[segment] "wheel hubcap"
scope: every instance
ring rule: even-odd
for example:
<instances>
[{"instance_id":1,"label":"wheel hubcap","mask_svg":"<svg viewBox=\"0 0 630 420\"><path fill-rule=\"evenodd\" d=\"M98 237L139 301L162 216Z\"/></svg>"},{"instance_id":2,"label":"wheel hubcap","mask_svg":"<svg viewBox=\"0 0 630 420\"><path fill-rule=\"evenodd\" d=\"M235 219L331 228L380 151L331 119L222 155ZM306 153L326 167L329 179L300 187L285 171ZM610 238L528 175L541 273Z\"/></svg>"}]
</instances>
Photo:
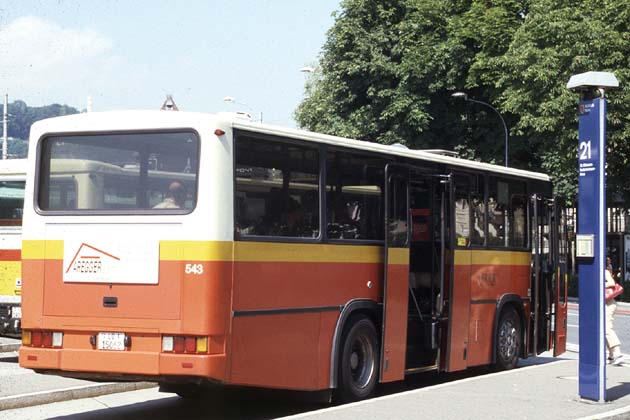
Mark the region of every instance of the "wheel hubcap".
<instances>
[{"instance_id":1,"label":"wheel hubcap","mask_svg":"<svg viewBox=\"0 0 630 420\"><path fill-rule=\"evenodd\" d=\"M517 349L517 331L513 321L511 320L506 320L501 326L499 333L499 347L500 355L504 360L508 360L512 358L516 353Z\"/></svg>"},{"instance_id":2,"label":"wheel hubcap","mask_svg":"<svg viewBox=\"0 0 630 420\"><path fill-rule=\"evenodd\" d=\"M356 387L363 388L368 385L373 375L375 367L375 359L373 349L366 337L358 337L353 344L352 348L352 352L350 356L350 369L353 382Z\"/></svg>"}]
</instances>

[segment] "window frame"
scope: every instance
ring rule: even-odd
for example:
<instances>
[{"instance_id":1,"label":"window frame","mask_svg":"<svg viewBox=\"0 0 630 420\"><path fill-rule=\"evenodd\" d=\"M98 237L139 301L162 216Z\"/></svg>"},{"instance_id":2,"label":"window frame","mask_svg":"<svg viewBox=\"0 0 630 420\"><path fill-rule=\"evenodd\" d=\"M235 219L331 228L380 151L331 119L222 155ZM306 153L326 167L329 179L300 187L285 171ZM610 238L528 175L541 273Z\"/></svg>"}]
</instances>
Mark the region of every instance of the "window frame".
<instances>
[{"instance_id":1,"label":"window frame","mask_svg":"<svg viewBox=\"0 0 630 420\"><path fill-rule=\"evenodd\" d=\"M309 243L351 245L371 245L384 246L384 239L351 239L329 238L326 230L327 222L327 202L326 189L327 183L326 160L329 152L337 152L357 155L368 158L374 158L383 160L383 172L387 163L396 161L395 157L384 154L346 147L310 141L243 130L235 129L233 134L232 173L233 203L233 224L232 229L235 241L252 242L291 243ZM318 150L319 156L318 190L319 194L319 224L320 234L318 238L302 237L294 237L258 235L244 235L236 232L236 178L235 174L236 162L236 143L239 137L246 137L259 139L265 141L312 147ZM380 198L384 201L384 190ZM382 227L384 235L385 230L384 223Z\"/></svg>"},{"instance_id":2,"label":"window frame","mask_svg":"<svg viewBox=\"0 0 630 420\"><path fill-rule=\"evenodd\" d=\"M509 251L531 251L530 214L530 207L529 202L532 189L541 190L540 193L546 195L541 188L533 188L531 180L524 177L522 178L510 176L504 176L495 172L471 171L466 171L455 167L450 167L452 176L482 176L484 188L484 224L485 240L483 245L475 244L470 240L467 246L458 246L456 243L456 236L454 228L451 240L457 249L486 250ZM489 243L488 230L488 217L487 213L488 209L489 188L490 178L494 178L499 181L508 183L508 186L514 183L522 183L524 187L523 195L526 199L525 214L525 244L522 246L514 246L509 234L508 236L509 246L492 245ZM511 189L509 189L508 218L512 209L512 198ZM455 197L453 196L451 207L451 213L455 222ZM473 225L473 214L470 210L470 224L471 230ZM469 182L468 194L470 207L471 188Z\"/></svg>"},{"instance_id":3,"label":"window frame","mask_svg":"<svg viewBox=\"0 0 630 420\"><path fill-rule=\"evenodd\" d=\"M43 216L94 216L117 215L153 215L157 216L170 215L174 216L191 214L196 210L199 199L200 162L203 151L202 137L197 130L191 127L137 130L114 130L71 132L51 132L43 135L37 140L36 155L36 170L34 182L33 207L36 213ZM40 207L40 194L42 190L42 167L46 140L53 137L73 137L119 135L136 135L167 134L186 133L193 134L197 141L197 158L196 173L194 185L195 191L195 197L191 208L181 209L74 209L56 210L44 209ZM50 174L50 167L47 172Z\"/></svg>"}]
</instances>

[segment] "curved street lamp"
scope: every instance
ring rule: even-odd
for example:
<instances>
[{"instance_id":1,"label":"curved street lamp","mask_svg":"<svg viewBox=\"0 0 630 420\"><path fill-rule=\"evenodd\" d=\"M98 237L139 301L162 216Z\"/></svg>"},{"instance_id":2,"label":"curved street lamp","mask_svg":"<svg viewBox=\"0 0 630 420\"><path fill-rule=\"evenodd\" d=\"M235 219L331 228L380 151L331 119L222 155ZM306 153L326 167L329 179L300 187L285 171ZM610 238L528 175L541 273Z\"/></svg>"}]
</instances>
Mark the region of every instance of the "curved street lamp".
<instances>
[{"instance_id":1,"label":"curved street lamp","mask_svg":"<svg viewBox=\"0 0 630 420\"><path fill-rule=\"evenodd\" d=\"M505 133L505 156L504 161L506 168L508 165L508 146L509 132L506 124L503 118L496 108L488 103L474 99L469 98L465 92L456 92L451 95L454 98L461 98L465 101L467 101L483 105L488 107L494 111L499 117L503 125Z\"/></svg>"},{"instance_id":2,"label":"curved street lamp","mask_svg":"<svg viewBox=\"0 0 630 420\"><path fill-rule=\"evenodd\" d=\"M248 108L251 113L255 113L252 107L245 103L238 101L234 97L230 96L226 96L223 98L223 102L227 102L243 106L247 108ZM257 121L263 123L263 114L262 112L263 111L259 112L259 121Z\"/></svg>"}]
</instances>

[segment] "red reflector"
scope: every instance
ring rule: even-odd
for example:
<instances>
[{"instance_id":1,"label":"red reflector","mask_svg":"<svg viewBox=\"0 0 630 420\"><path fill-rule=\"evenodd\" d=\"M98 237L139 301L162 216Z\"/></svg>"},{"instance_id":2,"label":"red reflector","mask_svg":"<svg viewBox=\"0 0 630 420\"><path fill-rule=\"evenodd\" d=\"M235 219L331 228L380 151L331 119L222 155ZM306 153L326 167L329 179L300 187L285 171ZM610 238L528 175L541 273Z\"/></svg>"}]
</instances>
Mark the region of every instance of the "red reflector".
<instances>
[{"instance_id":1,"label":"red reflector","mask_svg":"<svg viewBox=\"0 0 630 420\"><path fill-rule=\"evenodd\" d=\"M45 347L52 347L52 332L47 331L43 331L45 332L42 332L42 346Z\"/></svg>"},{"instance_id":2,"label":"red reflector","mask_svg":"<svg viewBox=\"0 0 630 420\"><path fill-rule=\"evenodd\" d=\"M34 355L28 355L27 358L27 360L32 361L37 361L38 357Z\"/></svg>"},{"instance_id":3,"label":"red reflector","mask_svg":"<svg viewBox=\"0 0 630 420\"><path fill-rule=\"evenodd\" d=\"M177 336L173 338L173 352L178 353L184 353L184 348L185 350L184 343L184 337L177 337Z\"/></svg>"},{"instance_id":4,"label":"red reflector","mask_svg":"<svg viewBox=\"0 0 630 420\"><path fill-rule=\"evenodd\" d=\"M187 353L195 353L196 349L196 341L195 337L186 337L185 340L185 349Z\"/></svg>"},{"instance_id":5,"label":"red reflector","mask_svg":"<svg viewBox=\"0 0 630 420\"><path fill-rule=\"evenodd\" d=\"M220 129L216 129L214 132L215 135L217 136L221 136L225 134L225 131L224 131Z\"/></svg>"},{"instance_id":6,"label":"red reflector","mask_svg":"<svg viewBox=\"0 0 630 420\"><path fill-rule=\"evenodd\" d=\"M33 331L31 334L31 342L32 346L36 347L40 347L42 344L42 333L38 331L38 332Z\"/></svg>"},{"instance_id":7,"label":"red reflector","mask_svg":"<svg viewBox=\"0 0 630 420\"><path fill-rule=\"evenodd\" d=\"M193 368L193 363L187 362L183 362L182 365L183 368Z\"/></svg>"}]
</instances>

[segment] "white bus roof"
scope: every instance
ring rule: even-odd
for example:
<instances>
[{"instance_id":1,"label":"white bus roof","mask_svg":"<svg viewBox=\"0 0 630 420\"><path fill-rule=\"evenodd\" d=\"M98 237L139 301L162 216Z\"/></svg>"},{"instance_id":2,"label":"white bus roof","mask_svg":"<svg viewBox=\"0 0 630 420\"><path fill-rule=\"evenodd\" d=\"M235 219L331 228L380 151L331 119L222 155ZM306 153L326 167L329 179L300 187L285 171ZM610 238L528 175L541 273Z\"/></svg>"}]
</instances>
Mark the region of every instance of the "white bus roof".
<instances>
[{"instance_id":1,"label":"white bus roof","mask_svg":"<svg viewBox=\"0 0 630 420\"><path fill-rule=\"evenodd\" d=\"M463 159L437 153L432 149L426 151L409 149L404 147L388 145L327 135L301 130L280 127L264 124L235 119L231 122L233 128L259 133L305 140L332 145L348 147L363 150L399 156L431 162L447 164L463 168L491 172L503 175L510 175L545 181L550 181L549 176L545 174Z\"/></svg>"},{"instance_id":2,"label":"white bus roof","mask_svg":"<svg viewBox=\"0 0 630 420\"><path fill-rule=\"evenodd\" d=\"M350 148L420 160L429 162L446 164L466 169L485 171L502 175L509 175L544 181L550 181L549 176L545 174L463 159L435 153L435 150L413 150L402 147L357 140L249 121L234 113L222 113L215 114L179 111L116 111L84 113L42 120L32 125L32 134L44 135L48 133L89 132L120 130L192 128L201 123L206 125L208 119L216 119L216 128L228 127L245 131Z\"/></svg>"}]
</instances>

